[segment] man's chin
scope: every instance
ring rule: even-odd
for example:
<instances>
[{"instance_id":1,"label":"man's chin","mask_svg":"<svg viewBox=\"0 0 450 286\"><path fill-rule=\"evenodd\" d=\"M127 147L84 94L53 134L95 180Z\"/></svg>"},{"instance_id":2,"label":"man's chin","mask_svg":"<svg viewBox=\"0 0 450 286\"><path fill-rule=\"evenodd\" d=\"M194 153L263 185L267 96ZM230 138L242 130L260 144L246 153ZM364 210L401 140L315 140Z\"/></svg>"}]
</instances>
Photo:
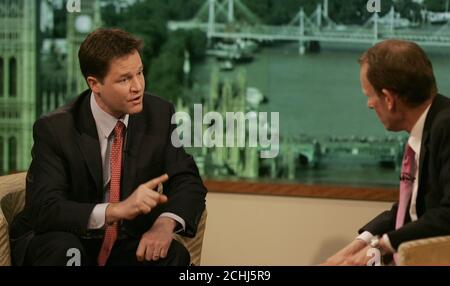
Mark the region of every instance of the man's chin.
<instances>
[{"instance_id":1,"label":"man's chin","mask_svg":"<svg viewBox=\"0 0 450 286\"><path fill-rule=\"evenodd\" d=\"M403 131L402 129L395 126L389 126L385 125L385 129L388 131L393 132L398 132Z\"/></svg>"},{"instance_id":2,"label":"man's chin","mask_svg":"<svg viewBox=\"0 0 450 286\"><path fill-rule=\"evenodd\" d=\"M129 109L128 114L133 115L131 114L136 114L142 112L143 107L142 102L141 104L134 106L133 107Z\"/></svg>"},{"instance_id":3,"label":"man's chin","mask_svg":"<svg viewBox=\"0 0 450 286\"><path fill-rule=\"evenodd\" d=\"M393 132L394 131L392 127L388 125L384 125L385 129L388 131Z\"/></svg>"}]
</instances>

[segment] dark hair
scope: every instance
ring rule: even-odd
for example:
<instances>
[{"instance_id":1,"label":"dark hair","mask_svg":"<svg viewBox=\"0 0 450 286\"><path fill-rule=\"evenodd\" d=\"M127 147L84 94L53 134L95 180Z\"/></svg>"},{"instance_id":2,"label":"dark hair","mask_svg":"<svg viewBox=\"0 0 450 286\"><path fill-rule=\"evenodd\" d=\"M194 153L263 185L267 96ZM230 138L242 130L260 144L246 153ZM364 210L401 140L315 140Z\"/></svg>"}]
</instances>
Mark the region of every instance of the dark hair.
<instances>
[{"instance_id":1,"label":"dark hair","mask_svg":"<svg viewBox=\"0 0 450 286\"><path fill-rule=\"evenodd\" d=\"M412 107L416 107L430 98L434 96L437 92L436 82L431 62L423 50L416 43L400 40L387 40L377 44L368 50L360 57L359 62L361 64L367 63L368 67L367 76L368 80L378 94L381 94L383 88L394 92L402 99L404 103Z\"/></svg>"},{"instance_id":2,"label":"dark hair","mask_svg":"<svg viewBox=\"0 0 450 286\"><path fill-rule=\"evenodd\" d=\"M81 45L78 54L79 62L81 71L86 80L88 76L92 76L102 81L107 74L109 70L111 62L115 59L131 54L135 51L140 52L143 45L143 41L122 30L118 29L111 29L101 28L90 33Z\"/></svg>"}]
</instances>

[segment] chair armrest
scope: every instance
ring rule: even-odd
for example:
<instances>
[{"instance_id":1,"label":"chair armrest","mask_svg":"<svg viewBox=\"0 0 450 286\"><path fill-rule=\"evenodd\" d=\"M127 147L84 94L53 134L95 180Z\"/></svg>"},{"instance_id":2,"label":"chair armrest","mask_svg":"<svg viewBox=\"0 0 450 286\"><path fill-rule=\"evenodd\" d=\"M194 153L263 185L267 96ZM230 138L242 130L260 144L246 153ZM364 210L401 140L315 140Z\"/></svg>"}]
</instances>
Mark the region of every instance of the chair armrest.
<instances>
[{"instance_id":1,"label":"chair armrest","mask_svg":"<svg viewBox=\"0 0 450 286\"><path fill-rule=\"evenodd\" d=\"M182 236L175 234L173 238L184 245L190 254L191 258L191 263L194 265L199 266L201 262L201 257L203 241L206 226L207 210L205 209L200 219L195 237L191 238Z\"/></svg>"},{"instance_id":2,"label":"chair armrest","mask_svg":"<svg viewBox=\"0 0 450 286\"><path fill-rule=\"evenodd\" d=\"M9 237L9 224L12 220L15 214L19 212L23 206L25 194L25 182L26 172L13 175L5 176L0 176L0 266L11 266Z\"/></svg>"},{"instance_id":3,"label":"chair armrest","mask_svg":"<svg viewBox=\"0 0 450 286\"><path fill-rule=\"evenodd\" d=\"M406 242L401 244L398 251L398 264L403 266L426 265L450 265L450 236L440 236L431 238L415 240Z\"/></svg>"},{"instance_id":4,"label":"chair armrest","mask_svg":"<svg viewBox=\"0 0 450 286\"><path fill-rule=\"evenodd\" d=\"M12 220L23 208L25 201L26 176L26 172L10 175L4 176L0 176L0 215L3 215L10 224Z\"/></svg>"},{"instance_id":5,"label":"chair armrest","mask_svg":"<svg viewBox=\"0 0 450 286\"><path fill-rule=\"evenodd\" d=\"M19 173L11 175L1 176L0 177L0 200L5 196L10 193L21 191L25 190L25 186L26 172L22 172L24 173Z\"/></svg>"}]
</instances>

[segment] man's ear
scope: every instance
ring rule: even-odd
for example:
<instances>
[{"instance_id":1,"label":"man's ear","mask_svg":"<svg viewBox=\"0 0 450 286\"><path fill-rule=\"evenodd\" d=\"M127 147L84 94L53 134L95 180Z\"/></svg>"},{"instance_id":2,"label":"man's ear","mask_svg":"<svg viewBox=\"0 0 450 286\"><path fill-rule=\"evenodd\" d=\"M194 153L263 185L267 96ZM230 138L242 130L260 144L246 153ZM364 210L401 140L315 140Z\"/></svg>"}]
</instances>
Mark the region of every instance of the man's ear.
<instances>
[{"instance_id":1,"label":"man's ear","mask_svg":"<svg viewBox=\"0 0 450 286\"><path fill-rule=\"evenodd\" d=\"M92 91L97 94L100 94L101 86L102 85L100 81L96 78L91 76L88 76L87 79L86 79L89 86Z\"/></svg>"},{"instance_id":2,"label":"man's ear","mask_svg":"<svg viewBox=\"0 0 450 286\"><path fill-rule=\"evenodd\" d=\"M395 93L387 89L382 89L382 94L383 94L386 105L389 108L387 109L391 111L395 110L397 97Z\"/></svg>"}]
</instances>

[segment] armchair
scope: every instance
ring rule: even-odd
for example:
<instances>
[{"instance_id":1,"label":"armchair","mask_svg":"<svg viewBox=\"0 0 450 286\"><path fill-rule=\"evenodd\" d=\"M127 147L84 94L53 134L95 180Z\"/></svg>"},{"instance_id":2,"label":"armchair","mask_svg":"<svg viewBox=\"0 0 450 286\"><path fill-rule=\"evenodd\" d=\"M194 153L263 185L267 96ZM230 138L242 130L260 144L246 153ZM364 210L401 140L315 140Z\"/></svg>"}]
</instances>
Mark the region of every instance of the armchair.
<instances>
[{"instance_id":1,"label":"armchair","mask_svg":"<svg viewBox=\"0 0 450 286\"><path fill-rule=\"evenodd\" d=\"M441 236L439 237L435 237L417 240L406 242L400 245L398 252L398 264L402 266L445 266L443 265L450 266L450 236Z\"/></svg>"},{"instance_id":2,"label":"armchair","mask_svg":"<svg viewBox=\"0 0 450 286\"><path fill-rule=\"evenodd\" d=\"M25 202L25 183L26 173L19 173L14 175L2 176L0 178L0 266L10 266L11 264L9 233L9 225L17 214L23 209ZM207 211L205 210L200 220L196 236L192 238L183 237L175 234L173 238L184 244L191 256L191 263L195 265L200 265L203 240L206 224Z\"/></svg>"}]
</instances>

